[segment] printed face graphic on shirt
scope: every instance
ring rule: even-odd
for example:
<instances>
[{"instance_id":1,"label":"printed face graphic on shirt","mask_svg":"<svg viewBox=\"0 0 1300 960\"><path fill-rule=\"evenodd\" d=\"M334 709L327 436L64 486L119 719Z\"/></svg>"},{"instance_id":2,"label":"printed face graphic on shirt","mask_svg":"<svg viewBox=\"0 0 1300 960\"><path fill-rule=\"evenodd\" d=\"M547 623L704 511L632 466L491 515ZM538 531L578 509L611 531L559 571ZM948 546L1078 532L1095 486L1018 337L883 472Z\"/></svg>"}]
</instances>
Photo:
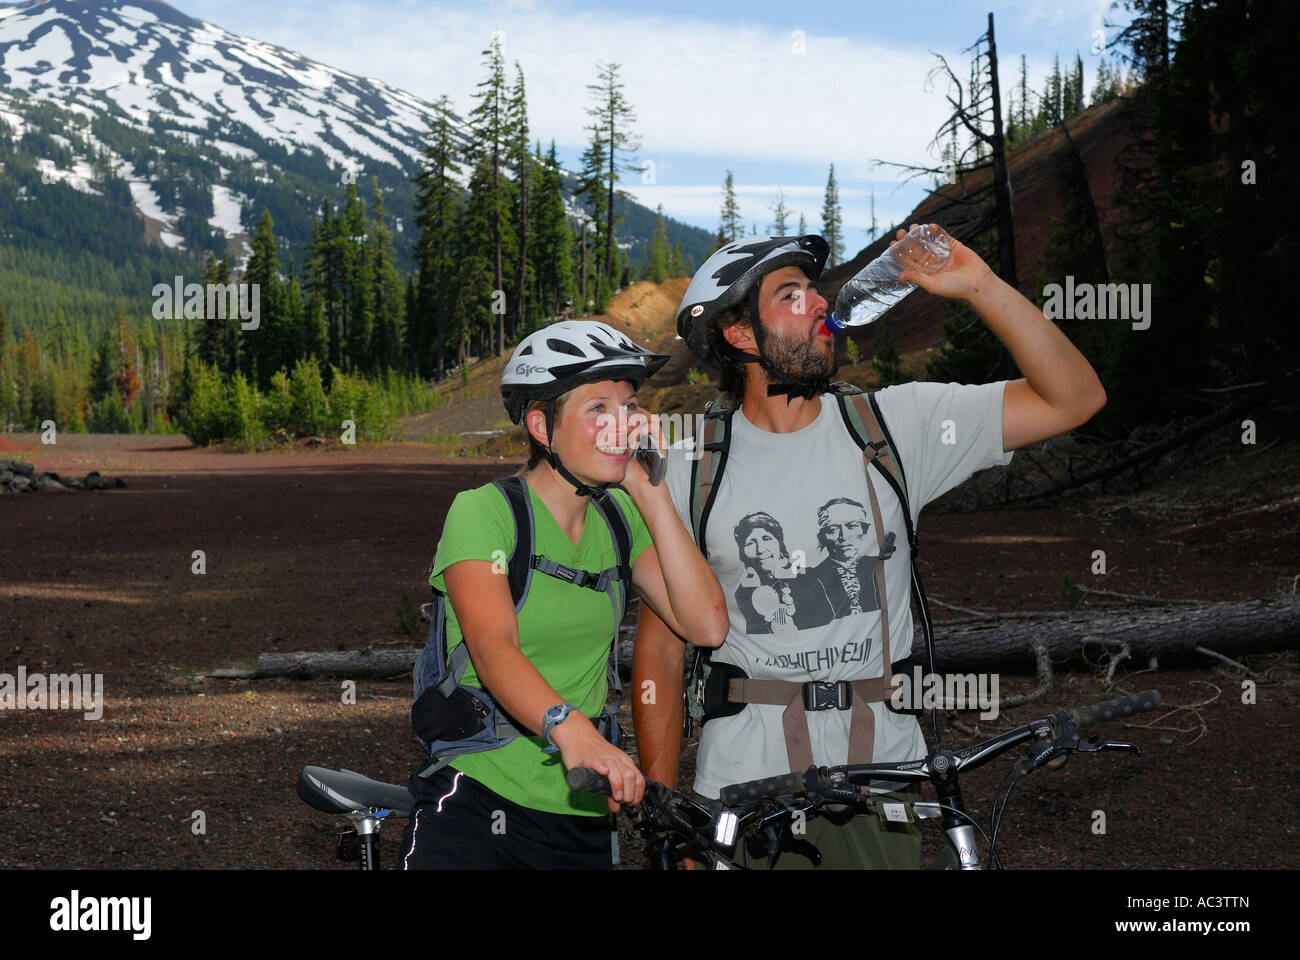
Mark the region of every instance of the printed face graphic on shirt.
<instances>
[{"instance_id":1,"label":"printed face graphic on shirt","mask_svg":"<svg viewBox=\"0 0 1300 960\"><path fill-rule=\"evenodd\" d=\"M743 545L742 552L744 559L768 577L778 576L784 567L783 558L784 551L777 537L767 530L760 528L755 528L746 539Z\"/></svg>"},{"instance_id":2,"label":"printed face graphic on shirt","mask_svg":"<svg viewBox=\"0 0 1300 960\"><path fill-rule=\"evenodd\" d=\"M818 540L833 560L839 563L847 563L861 555L864 539L869 525L865 510L861 504L847 498L837 498L824 505L818 512Z\"/></svg>"}]
</instances>

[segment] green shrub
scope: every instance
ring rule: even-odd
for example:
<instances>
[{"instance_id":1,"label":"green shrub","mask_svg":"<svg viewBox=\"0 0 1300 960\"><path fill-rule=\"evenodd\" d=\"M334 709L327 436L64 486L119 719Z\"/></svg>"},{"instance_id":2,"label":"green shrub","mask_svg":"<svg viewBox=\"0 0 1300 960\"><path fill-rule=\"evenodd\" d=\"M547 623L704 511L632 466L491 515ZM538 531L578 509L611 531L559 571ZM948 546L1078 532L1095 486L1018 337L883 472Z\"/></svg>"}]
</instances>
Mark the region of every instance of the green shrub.
<instances>
[{"instance_id":1,"label":"green shrub","mask_svg":"<svg viewBox=\"0 0 1300 960\"><path fill-rule=\"evenodd\" d=\"M291 417L292 399L289 376L283 368L273 375L270 388L262 399L261 415L263 426L268 433L282 428L289 429Z\"/></svg>"},{"instance_id":2,"label":"green shrub","mask_svg":"<svg viewBox=\"0 0 1300 960\"><path fill-rule=\"evenodd\" d=\"M132 433L132 425L130 417L123 404L120 396L115 392L110 392L97 401L91 403L88 411L89 429L91 433Z\"/></svg>"},{"instance_id":3,"label":"green shrub","mask_svg":"<svg viewBox=\"0 0 1300 960\"><path fill-rule=\"evenodd\" d=\"M231 419L227 390L219 372L214 366L199 362L192 370L191 391L185 424L185 433L193 443L200 445L207 445L229 436L232 432Z\"/></svg>"},{"instance_id":4,"label":"green shrub","mask_svg":"<svg viewBox=\"0 0 1300 960\"><path fill-rule=\"evenodd\" d=\"M267 432L263 425L261 415L262 400L255 387L251 386L241 372L236 372L229 391L230 398L231 436L246 449L252 449L265 441Z\"/></svg>"},{"instance_id":5,"label":"green shrub","mask_svg":"<svg viewBox=\"0 0 1300 960\"><path fill-rule=\"evenodd\" d=\"M297 361L290 379L290 409L288 429L297 436L323 434L329 425L329 406L321 378L320 369L315 357Z\"/></svg>"}]
</instances>

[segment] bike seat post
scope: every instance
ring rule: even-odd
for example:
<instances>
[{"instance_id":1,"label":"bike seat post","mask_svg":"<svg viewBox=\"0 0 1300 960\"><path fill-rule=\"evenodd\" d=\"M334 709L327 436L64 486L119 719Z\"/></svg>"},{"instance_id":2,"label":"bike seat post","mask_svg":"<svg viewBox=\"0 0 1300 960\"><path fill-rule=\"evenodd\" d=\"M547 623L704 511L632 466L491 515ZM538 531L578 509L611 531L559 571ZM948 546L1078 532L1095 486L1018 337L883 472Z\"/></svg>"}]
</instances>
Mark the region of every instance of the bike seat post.
<instances>
[{"instance_id":1,"label":"bike seat post","mask_svg":"<svg viewBox=\"0 0 1300 960\"><path fill-rule=\"evenodd\" d=\"M379 856L380 852L380 831L382 820L374 811L350 813L347 818L354 824L359 845L362 870L380 870Z\"/></svg>"}]
</instances>

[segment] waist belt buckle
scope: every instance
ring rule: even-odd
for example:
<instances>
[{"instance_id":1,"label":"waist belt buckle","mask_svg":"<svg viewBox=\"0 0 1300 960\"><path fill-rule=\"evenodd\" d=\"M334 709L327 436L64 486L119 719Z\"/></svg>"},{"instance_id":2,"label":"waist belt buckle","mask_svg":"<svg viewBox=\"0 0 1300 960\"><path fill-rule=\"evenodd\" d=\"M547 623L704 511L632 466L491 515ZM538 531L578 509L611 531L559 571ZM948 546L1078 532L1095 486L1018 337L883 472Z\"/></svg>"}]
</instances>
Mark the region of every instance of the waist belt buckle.
<instances>
[{"instance_id":1,"label":"waist belt buckle","mask_svg":"<svg viewBox=\"0 0 1300 960\"><path fill-rule=\"evenodd\" d=\"M852 707L852 691L850 683L842 680L837 682L823 681L813 681L805 683L803 687L803 701L806 710L817 711L830 709L847 710Z\"/></svg>"}]
</instances>

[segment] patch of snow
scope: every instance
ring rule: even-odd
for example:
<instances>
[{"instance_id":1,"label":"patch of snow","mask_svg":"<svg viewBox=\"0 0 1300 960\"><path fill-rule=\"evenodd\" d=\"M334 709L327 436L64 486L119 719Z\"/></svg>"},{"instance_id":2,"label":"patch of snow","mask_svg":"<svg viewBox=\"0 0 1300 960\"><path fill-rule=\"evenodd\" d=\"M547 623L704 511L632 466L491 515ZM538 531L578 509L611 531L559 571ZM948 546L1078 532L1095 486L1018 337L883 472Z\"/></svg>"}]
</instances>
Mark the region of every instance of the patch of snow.
<instances>
[{"instance_id":1,"label":"patch of snow","mask_svg":"<svg viewBox=\"0 0 1300 960\"><path fill-rule=\"evenodd\" d=\"M94 178L94 172L90 164L83 160L77 160L72 170L59 169L52 160L41 158L36 161L36 167L40 171L42 183L48 184L57 183L65 183L78 191L92 195L101 195L99 190L90 185Z\"/></svg>"},{"instance_id":2,"label":"patch of snow","mask_svg":"<svg viewBox=\"0 0 1300 960\"><path fill-rule=\"evenodd\" d=\"M255 151L247 147L221 140L210 140L209 144L225 155L244 160L255 160L257 156ZM223 170L222 176L225 176L227 172Z\"/></svg>"},{"instance_id":3,"label":"patch of snow","mask_svg":"<svg viewBox=\"0 0 1300 960\"><path fill-rule=\"evenodd\" d=\"M223 230L228 237L243 233L244 229L241 222L241 204L246 198L241 194L237 194L222 185L213 185L213 216L207 221L212 228Z\"/></svg>"},{"instance_id":4,"label":"patch of snow","mask_svg":"<svg viewBox=\"0 0 1300 960\"><path fill-rule=\"evenodd\" d=\"M74 57L75 52L67 25L61 22L56 22L57 31L52 29L37 41L27 41L8 48L4 55L3 65L6 71L12 74L16 71L33 72L42 72L39 68L42 63L48 64L44 69L58 68Z\"/></svg>"}]
</instances>

